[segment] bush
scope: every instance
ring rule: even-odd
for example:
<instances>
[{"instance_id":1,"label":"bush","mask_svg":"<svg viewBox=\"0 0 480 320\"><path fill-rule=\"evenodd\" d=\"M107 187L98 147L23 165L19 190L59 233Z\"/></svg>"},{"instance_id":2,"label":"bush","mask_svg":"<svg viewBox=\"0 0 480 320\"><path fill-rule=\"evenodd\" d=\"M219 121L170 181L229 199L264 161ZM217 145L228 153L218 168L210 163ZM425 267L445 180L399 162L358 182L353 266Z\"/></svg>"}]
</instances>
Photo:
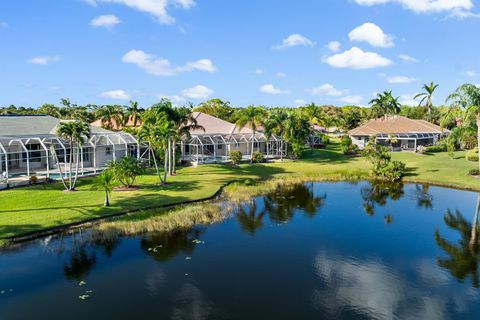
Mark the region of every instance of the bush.
<instances>
[{"instance_id":1,"label":"bush","mask_svg":"<svg viewBox=\"0 0 480 320\"><path fill-rule=\"evenodd\" d=\"M252 156L252 162L255 163L263 163L265 162L265 158L263 154L262 153L257 151L258 152L254 152Z\"/></svg>"},{"instance_id":2,"label":"bush","mask_svg":"<svg viewBox=\"0 0 480 320\"><path fill-rule=\"evenodd\" d=\"M475 148L471 150L467 151L466 156L466 160L469 161L473 161L478 162L479 160L478 147Z\"/></svg>"},{"instance_id":3,"label":"bush","mask_svg":"<svg viewBox=\"0 0 480 320\"><path fill-rule=\"evenodd\" d=\"M431 146L427 146L425 149L426 152L428 153L432 153L445 152L446 150L446 146L442 145L435 145Z\"/></svg>"},{"instance_id":4,"label":"bush","mask_svg":"<svg viewBox=\"0 0 480 320\"><path fill-rule=\"evenodd\" d=\"M291 143L292 153L292 158L295 159L299 159L302 155L304 151L305 147L303 143L299 142L296 141Z\"/></svg>"},{"instance_id":5,"label":"bush","mask_svg":"<svg viewBox=\"0 0 480 320\"><path fill-rule=\"evenodd\" d=\"M108 169L112 171L116 181L120 182L123 186L128 187L132 187L137 177L145 172L145 168L143 162L137 158L131 157L125 157L118 160L110 161L107 166Z\"/></svg>"},{"instance_id":6,"label":"bush","mask_svg":"<svg viewBox=\"0 0 480 320\"><path fill-rule=\"evenodd\" d=\"M327 135L322 133L318 133L318 138L319 136L321 140L324 145L328 145L330 142L330 137Z\"/></svg>"},{"instance_id":7,"label":"bush","mask_svg":"<svg viewBox=\"0 0 480 320\"><path fill-rule=\"evenodd\" d=\"M230 152L229 158L232 162L234 165L238 165L242 160L242 158L243 156L241 152L237 150L235 150Z\"/></svg>"},{"instance_id":8,"label":"bush","mask_svg":"<svg viewBox=\"0 0 480 320\"><path fill-rule=\"evenodd\" d=\"M389 181L398 181L405 175L406 171L406 167L405 163L398 161L392 161L389 153L387 148L383 146L377 145L372 138L367 144L364 150L364 154L367 159L372 163L372 175L375 177L384 178Z\"/></svg>"},{"instance_id":9,"label":"bush","mask_svg":"<svg viewBox=\"0 0 480 320\"><path fill-rule=\"evenodd\" d=\"M424 154L426 151L426 147L424 146L418 146L416 150L416 152L420 154Z\"/></svg>"},{"instance_id":10,"label":"bush","mask_svg":"<svg viewBox=\"0 0 480 320\"><path fill-rule=\"evenodd\" d=\"M30 176L29 179L29 183L33 185L37 184L38 180L37 176Z\"/></svg>"},{"instance_id":11,"label":"bush","mask_svg":"<svg viewBox=\"0 0 480 320\"><path fill-rule=\"evenodd\" d=\"M244 182L245 185L249 186L253 185L253 181L250 179L246 179Z\"/></svg>"},{"instance_id":12,"label":"bush","mask_svg":"<svg viewBox=\"0 0 480 320\"><path fill-rule=\"evenodd\" d=\"M384 166L376 169L378 175L388 180L389 181L397 181L401 179L405 174L406 170L406 164L400 161L390 161Z\"/></svg>"},{"instance_id":13,"label":"bush","mask_svg":"<svg viewBox=\"0 0 480 320\"><path fill-rule=\"evenodd\" d=\"M468 174L472 176L476 176L480 175L480 170L478 169L470 169L468 173Z\"/></svg>"},{"instance_id":14,"label":"bush","mask_svg":"<svg viewBox=\"0 0 480 320\"><path fill-rule=\"evenodd\" d=\"M355 145L353 143L351 139L348 135L344 135L341 139L341 149L343 154L348 155L353 155L357 153L358 151L358 147Z\"/></svg>"}]
</instances>

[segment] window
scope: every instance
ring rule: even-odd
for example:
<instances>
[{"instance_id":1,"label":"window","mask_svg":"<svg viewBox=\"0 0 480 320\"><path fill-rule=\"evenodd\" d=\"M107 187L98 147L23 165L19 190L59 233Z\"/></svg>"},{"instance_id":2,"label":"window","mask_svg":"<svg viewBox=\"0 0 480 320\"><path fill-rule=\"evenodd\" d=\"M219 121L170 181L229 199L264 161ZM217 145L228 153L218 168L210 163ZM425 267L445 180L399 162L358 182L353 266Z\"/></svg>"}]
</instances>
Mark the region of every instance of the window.
<instances>
[{"instance_id":1,"label":"window","mask_svg":"<svg viewBox=\"0 0 480 320\"><path fill-rule=\"evenodd\" d=\"M112 154L112 148L107 146L105 149L105 154L108 155Z\"/></svg>"},{"instance_id":2,"label":"window","mask_svg":"<svg viewBox=\"0 0 480 320\"><path fill-rule=\"evenodd\" d=\"M206 148L208 152L213 154L214 152L214 146L212 145L207 145Z\"/></svg>"},{"instance_id":3,"label":"window","mask_svg":"<svg viewBox=\"0 0 480 320\"><path fill-rule=\"evenodd\" d=\"M29 161L32 162L41 162L41 145L39 144L29 144L25 146L29 152L28 153L24 152L22 156L22 162L27 162L27 157L29 157Z\"/></svg>"},{"instance_id":4,"label":"window","mask_svg":"<svg viewBox=\"0 0 480 320\"><path fill-rule=\"evenodd\" d=\"M190 154L190 144L189 146L188 144L184 146L185 154Z\"/></svg>"},{"instance_id":5,"label":"window","mask_svg":"<svg viewBox=\"0 0 480 320\"><path fill-rule=\"evenodd\" d=\"M82 156L83 160L83 161L88 162L90 161L90 155L92 151L92 148L83 148Z\"/></svg>"},{"instance_id":6,"label":"window","mask_svg":"<svg viewBox=\"0 0 480 320\"><path fill-rule=\"evenodd\" d=\"M222 150L223 149L223 145L222 144L218 144L217 146L218 150Z\"/></svg>"},{"instance_id":7,"label":"window","mask_svg":"<svg viewBox=\"0 0 480 320\"><path fill-rule=\"evenodd\" d=\"M131 157L135 157L133 158L137 157L137 146L135 145L128 145L128 155Z\"/></svg>"},{"instance_id":8,"label":"window","mask_svg":"<svg viewBox=\"0 0 480 320\"><path fill-rule=\"evenodd\" d=\"M258 142L254 142L254 148L258 148L259 147L259 143Z\"/></svg>"}]
</instances>

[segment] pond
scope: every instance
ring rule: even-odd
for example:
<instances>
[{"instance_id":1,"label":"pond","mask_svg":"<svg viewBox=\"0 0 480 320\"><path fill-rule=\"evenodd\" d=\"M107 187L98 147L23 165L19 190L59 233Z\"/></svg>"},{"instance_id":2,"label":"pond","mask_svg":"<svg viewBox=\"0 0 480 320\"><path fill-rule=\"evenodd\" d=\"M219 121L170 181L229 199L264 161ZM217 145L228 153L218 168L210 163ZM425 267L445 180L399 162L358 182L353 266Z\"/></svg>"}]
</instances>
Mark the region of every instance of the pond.
<instances>
[{"instance_id":1,"label":"pond","mask_svg":"<svg viewBox=\"0 0 480 320\"><path fill-rule=\"evenodd\" d=\"M0 256L0 319L326 319L479 319L480 297L478 268L479 254L476 248L469 245L477 198L476 193L430 186L374 183L343 183L308 183L281 187L274 193L256 198L237 207L220 223L167 233L163 232L90 241L88 229L78 233L45 238L4 249Z\"/></svg>"}]
</instances>

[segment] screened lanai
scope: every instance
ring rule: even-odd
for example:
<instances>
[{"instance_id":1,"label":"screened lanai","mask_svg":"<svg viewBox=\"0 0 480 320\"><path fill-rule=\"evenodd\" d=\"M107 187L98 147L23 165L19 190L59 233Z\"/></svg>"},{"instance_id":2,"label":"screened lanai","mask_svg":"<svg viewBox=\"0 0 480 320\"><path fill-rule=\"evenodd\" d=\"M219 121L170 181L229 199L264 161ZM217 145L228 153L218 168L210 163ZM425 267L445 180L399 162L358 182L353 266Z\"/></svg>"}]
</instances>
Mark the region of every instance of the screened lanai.
<instances>
[{"instance_id":1,"label":"screened lanai","mask_svg":"<svg viewBox=\"0 0 480 320\"><path fill-rule=\"evenodd\" d=\"M202 163L223 162L229 160L230 151L236 150L240 151L245 159L249 159L252 151L252 141L254 152L262 152L268 158L276 158L286 155L287 146L282 140L275 136L266 137L265 134L259 132L254 135L245 133L231 134L199 134L191 135L191 139L180 142L181 156L182 160L198 164Z\"/></svg>"},{"instance_id":2,"label":"screened lanai","mask_svg":"<svg viewBox=\"0 0 480 320\"><path fill-rule=\"evenodd\" d=\"M406 133L404 134L380 134L376 136L376 140L378 144L386 146L391 146L395 150L406 150L415 151L418 146L427 146L432 145L437 142L440 138L447 134L429 133Z\"/></svg>"}]
</instances>

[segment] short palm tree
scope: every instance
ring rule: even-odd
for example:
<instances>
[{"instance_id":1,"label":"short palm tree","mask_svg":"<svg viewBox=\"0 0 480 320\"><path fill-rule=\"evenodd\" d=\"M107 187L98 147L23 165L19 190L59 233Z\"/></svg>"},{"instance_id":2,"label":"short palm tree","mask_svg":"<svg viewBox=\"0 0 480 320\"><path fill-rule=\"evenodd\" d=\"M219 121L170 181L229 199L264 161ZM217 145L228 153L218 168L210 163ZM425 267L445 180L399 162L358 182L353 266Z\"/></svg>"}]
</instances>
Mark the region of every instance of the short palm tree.
<instances>
[{"instance_id":1,"label":"short palm tree","mask_svg":"<svg viewBox=\"0 0 480 320\"><path fill-rule=\"evenodd\" d=\"M107 206L106 207L110 206L109 197L109 195L113 190L115 179L115 175L113 171L109 169L105 170L99 175L95 178L92 188L94 190L105 191L104 206Z\"/></svg>"},{"instance_id":2,"label":"short palm tree","mask_svg":"<svg viewBox=\"0 0 480 320\"><path fill-rule=\"evenodd\" d=\"M432 102L433 98L433 95L435 91L438 87L439 85L432 82L429 85L425 84L422 86L423 91L415 96L414 99L422 98L420 102L419 101L419 106L420 106L424 103L425 103L425 107L428 111L430 114L433 106Z\"/></svg>"},{"instance_id":3,"label":"short palm tree","mask_svg":"<svg viewBox=\"0 0 480 320\"><path fill-rule=\"evenodd\" d=\"M127 107L127 121L131 118L133 122L133 127L136 127L141 115L141 111L138 106L138 102L134 101L130 101L130 105L131 106Z\"/></svg>"},{"instance_id":4,"label":"short palm tree","mask_svg":"<svg viewBox=\"0 0 480 320\"><path fill-rule=\"evenodd\" d=\"M101 121L103 128L108 129L114 129L114 122L115 120L118 130L118 126L122 124L124 116L123 111L121 107L117 105L105 105L98 108L95 113L96 117Z\"/></svg>"},{"instance_id":5,"label":"short palm tree","mask_svg":"<svg viewBox=\"0 0 480 320\"><path fill-rule=\"evenodd\" d=\"M66 121L60 123L57 128L56 132L57 136L64 139L68 141L70 148L69 157L69 161L68 174L69 180L68 187L64 180L63 175L62 176L62 181L67 189L67 190L72 191L76 188L75 187L78 175L78 170L80 159L81 147L84 142L85 137L90 137L90 126L84 122L76 121ZM73 175L73 160L75 154L75 161L76 165L75 172ZM67 157L67 153L63 156Z\"/></svg>"},{"instance_id":6,"label":"short palm tree","mask_svg":"<svg viewBox=\"0 0 480 320\"><path fill-rule=\"evenodd\" d=\"M283 149L284 145L285 127L285 122L288 117L288 113L284 110L274 110L268 114L267 118L264 122L265 131L264 131L267 141L268 142L273 135L281 137L280 148L281 152L280 153L281 160L283 160Z\"/></svg>"},{"instance_id":7,"label":"short palm tree","mask_svg":"<svg viewBox=\"0 0 480 320\"><path fill-rule=\"evenodd\" d=\"M250 106L241 110L238 114L238 119L236 124L242 128L248 126L251 128L252 132L251 160L251 163L253 163L253 157L255 141L255 134L258 127L263 125L266 113L264 107L254 106Z\"/></svg>"}]
</instances>

